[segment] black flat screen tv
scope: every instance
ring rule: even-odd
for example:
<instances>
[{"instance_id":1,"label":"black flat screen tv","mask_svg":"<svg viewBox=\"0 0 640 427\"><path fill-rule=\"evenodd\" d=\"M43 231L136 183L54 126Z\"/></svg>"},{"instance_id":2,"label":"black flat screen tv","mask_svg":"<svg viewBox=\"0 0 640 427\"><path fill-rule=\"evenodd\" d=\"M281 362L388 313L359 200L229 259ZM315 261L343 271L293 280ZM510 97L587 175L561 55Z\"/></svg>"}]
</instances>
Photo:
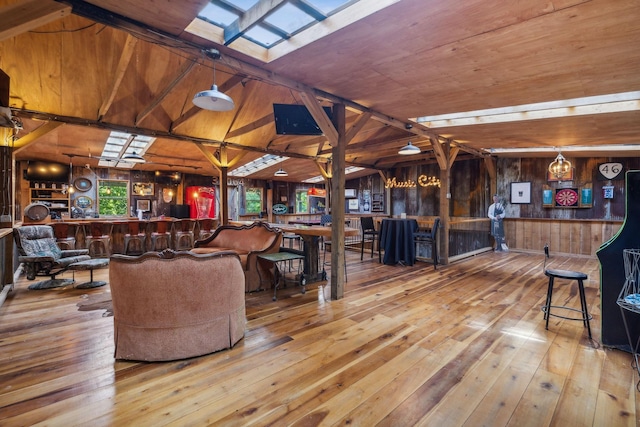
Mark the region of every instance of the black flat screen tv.
<instances>
[{"instance_id":1,"label":"black flat screen tv","mask_svg":"<svg viewBox=\"0 0 640 427\"><path fill-rule=\"evenodd\" d=\"M57 182L65 183L69 182L70 165L51 162L41 161L29 161L24 176L25 180L32 181Z\"/></svg>"},{"instance_id":2,"label":"black flat screen tv","mask_svg":"<svg viewBox=\"0 0 640 427\"><path fill-rule=\"evenodd\" d=\"M276 133L280 135L323 135L322 131L308 110L305 105L289 104L273 104L276 130ZM323 108L331 120L332 115L330 107L323 107Z\"/></svg>"}]
</instances>

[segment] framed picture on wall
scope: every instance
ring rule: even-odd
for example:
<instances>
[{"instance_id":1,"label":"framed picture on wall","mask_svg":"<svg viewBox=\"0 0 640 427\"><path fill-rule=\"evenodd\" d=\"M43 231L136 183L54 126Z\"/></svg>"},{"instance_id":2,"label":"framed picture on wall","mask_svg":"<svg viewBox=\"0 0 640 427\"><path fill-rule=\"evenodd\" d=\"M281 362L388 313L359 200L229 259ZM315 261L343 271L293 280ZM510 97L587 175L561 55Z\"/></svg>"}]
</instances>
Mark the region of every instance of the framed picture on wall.
<instances>
[{"instance_id":1,"label":"framed picture on wall","mask_svg":"<svg viewBox=\"0 0 640 427\"><path fill-rule=\"evenodd\" d=\"M138 199L136 202L136 210L140 210L144 212L147 212L151 210L151 201L148 199Z\"/></svg>"},{"instance_id":2,"label":"framed picture on wall","mask_svg":"<svg viewBox=\"0 0 640 427\"><path fill-rule=\"evenodd\" d=\"M531 203L531 182L511 182L511 193L510 202L513 204L527 204Z\"/></svg>"}]
</instances>

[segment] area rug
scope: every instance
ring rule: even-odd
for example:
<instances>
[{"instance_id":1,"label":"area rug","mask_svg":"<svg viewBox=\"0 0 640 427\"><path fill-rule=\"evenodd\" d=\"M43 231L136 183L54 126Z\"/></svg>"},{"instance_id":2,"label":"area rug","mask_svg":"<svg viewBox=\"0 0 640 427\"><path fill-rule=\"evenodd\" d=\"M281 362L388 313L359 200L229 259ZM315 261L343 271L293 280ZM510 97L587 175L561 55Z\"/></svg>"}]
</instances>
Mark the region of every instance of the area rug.
<instances>
[{"instance_id":1,"label":"area rug","mask_svg":"<svg viewBox=\"0 0 640 427\"><path fill-rule=\"evenodd\" d=\"M85 300L77 304L78 311L87 311L102 310L106 311L102 314L102 317L109 317L113 316L112 300L111 299L110 294L102 294L98 295L82 295Z\"/></svg>"}]
</instances>

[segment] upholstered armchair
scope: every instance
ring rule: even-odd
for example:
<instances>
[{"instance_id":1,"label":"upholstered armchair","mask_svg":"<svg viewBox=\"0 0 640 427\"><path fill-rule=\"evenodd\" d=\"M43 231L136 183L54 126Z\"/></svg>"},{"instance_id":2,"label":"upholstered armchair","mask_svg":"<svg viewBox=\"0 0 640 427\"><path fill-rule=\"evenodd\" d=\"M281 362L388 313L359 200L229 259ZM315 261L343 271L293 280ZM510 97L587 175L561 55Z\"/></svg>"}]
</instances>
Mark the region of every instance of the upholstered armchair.
<instances>
[{"instance_id":1,"label":"upholstered armchair","mask_svg":"<svg viewBox=\"0 0 640 427\"><path fill-rule=\"evenodd\" d=\"M66 271L71 264L82 261L89 260L88 250L84 249L62 250L57 246L55 235L52 227L48 225L33 225L14 228L14 238L18 252L18 261L24 264L28 280L34 280L37 275L49 275L51 279L31 284L28 289L46 289L65 286L74 282L70 279L56 279L56 275Z\"/></svg>"},{"instance_id":2,"label":"upholstered armchair","mask_svg":"<svg viewBox=\"0 0 640 427\"><path fill-rule=\"evenodd\" d=\"M244 274L238 254L229 251L206 254L196 254L186 251L180 252L167 249L161 252L148 252L140 256L111 255L109 267L109 277L113 307L115 359L150 361L164 361L195 357L231 347L244 337L246 323L244 285Z\"/></svg>"}]
</instances>

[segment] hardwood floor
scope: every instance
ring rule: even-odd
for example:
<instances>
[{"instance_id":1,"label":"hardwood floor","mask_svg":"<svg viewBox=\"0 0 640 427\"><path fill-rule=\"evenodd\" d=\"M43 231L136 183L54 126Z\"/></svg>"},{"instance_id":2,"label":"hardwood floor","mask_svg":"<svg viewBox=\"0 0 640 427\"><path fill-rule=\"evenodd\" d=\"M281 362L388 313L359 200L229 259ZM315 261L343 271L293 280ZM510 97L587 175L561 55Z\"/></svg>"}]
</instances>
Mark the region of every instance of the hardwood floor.
<instances>
[{"instance_id":1,"label":"hardwood floor","mask_svg":"<svg viewBox=\"0 0 640 427\"><path fill-rule=\"evenodd\" d=\"M540 309L546 294L546 278L542 272L542 254L512 253L487 253L434 270L428 262L411 266L386 266L348 251L348 281L344 299L329 302L329 286L309 285L306 295L291 287L278 291L279 300L273 303L270 291L246 296L248 324L245 337L233 349L191 359L164 363L142 363L113 361L113 319L108 314L110 295L108 286L87 290L68 288L31 292L23 278L0 309L0 425L103 426L302 425L413 426L639 426L640 393L636 391L637 374L631 367L631 354L600 346L599 265L595 258L553 257L553 267L587 272L586 295L592 315L593 342L580 322L552 318L547 332ZM553 299L579 308L576 284L558 281ZM95 271L95 279L107 279L107 269ZM89 272L76 272L76 279L84 282Z\"/></svg>"}]
</instances>

